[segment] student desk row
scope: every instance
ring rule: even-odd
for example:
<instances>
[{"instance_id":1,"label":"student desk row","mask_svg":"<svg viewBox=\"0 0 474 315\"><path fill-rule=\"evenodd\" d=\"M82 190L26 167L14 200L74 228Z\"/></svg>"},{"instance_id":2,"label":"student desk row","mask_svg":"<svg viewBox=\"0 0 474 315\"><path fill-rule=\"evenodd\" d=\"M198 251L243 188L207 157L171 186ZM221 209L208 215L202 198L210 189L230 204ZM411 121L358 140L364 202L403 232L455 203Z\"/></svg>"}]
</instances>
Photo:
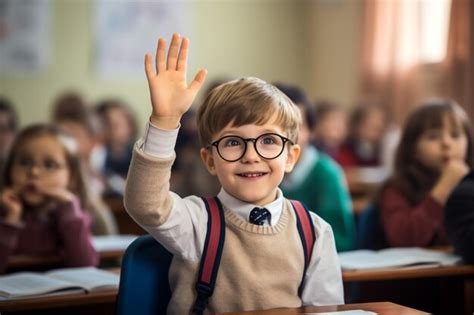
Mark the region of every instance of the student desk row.
<instances>
[{"instance_id":1,"label":"student desk row","mask_svg":"<svg viewBox=\"0 0 474 315\"><path fill-rule=\"evenodd\" d=\"M92 241L94 247L98 253L100 262L99 267L104 268L119 266L123 255L126 249L137 236L138 235L125 235L121 234L117 235L93 236ZM17 255L9 258L6 273L10 273L14 272L27 270L32 271L37 271L48 270L63 267L63 260L58 256L29 256Z\"/></svg>"},{"instance_id":2,"label":"student desk row","mask_svg":"<svg viewBox=\"0 0 474 315\"><path fill-rule=\"evenodd\" d=\"M30 270L48 270L62 265L62 259L58 256L30 256L18 255L10 258L8 262L7 271L9 273L17 271ZM124 254L124 250L113 250L109 251L99 252L100 263L105 264L119 262Z\"/></svg>"},{"instance_id":3,"label":"student desk row","mask_svg":"<svg viewBox=\"0 0 474 315\"><path fill-rule=\"evenodd\" d=\"M455 281L464 284L464 292L459 295L462 301L461 307L453 303L447 295L446 308L442 310L441 314L474 314L474 265L460 265L456 266L430 267L412 269L401 268L395 269L356 271L343 271L343 277L344 285L347 289L352 284L363 282L379 283L379 290L385 291L386 285L394 280L411 280L430 279ZM10 314L27 314L34 310L36 314L113 314L115 309L115 302L117 294L117 289L87 294L76 294L12 301L0 301L0 311L1 315ZM368 304L350 304L342 306L294 309L290 310L275 310L263 312L249 312L241 314L299 314L307 312L358 309L374 311L379 314L425 314L416 310L391 303L370 303ZM384 300L379 299L378 301L393 300L389 297ZM111 270L118 273L120 269ZM351 302L346 299L347 303Z\"/></svg>"},{"instance_id":4,"label":"student desk row","mask_svg":"<svg viewBox=\"0 0 474 315\"><path fill-rule=\"evenodd\" d=\"M343 278L347 303L381 301L386 300L439 314L474 314L474 265L457 265L453 266L402 268L381 269L377 270L343 271Z\"/></svg>"}]
</instances>

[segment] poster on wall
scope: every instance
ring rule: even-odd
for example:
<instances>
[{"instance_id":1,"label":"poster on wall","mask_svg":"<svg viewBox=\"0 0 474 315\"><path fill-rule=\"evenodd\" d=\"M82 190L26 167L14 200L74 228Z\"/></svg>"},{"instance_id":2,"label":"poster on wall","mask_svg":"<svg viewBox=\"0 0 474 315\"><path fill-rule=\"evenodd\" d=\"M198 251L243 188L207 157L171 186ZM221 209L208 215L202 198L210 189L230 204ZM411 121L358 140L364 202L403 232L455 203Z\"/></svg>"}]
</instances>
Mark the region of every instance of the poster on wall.
<instances>
[{"instance_id":1,"label":"poster on wall","mask_svg":"<svg viewBox=\"0 0 474 315\"><path fill-rule=\"evenodd\" d=\"M50 0L37 0L33 1L19 0L0 0L0 73L5 74L11 74L28 72L36 72L44 69L50 63L50 44L51 40L50 27Z\"/></svg>"},{"instance_id":2,"label":"poster on wall","mask_svg":"<svg viewBox=\"0 0 474 315\"><path fill-rule=\"evenodd\" d=\"M174 32L190 36L189 32L185 33L187 18L187 1L159 0L155 1L145 0L95 0L95 27L93 31L95 38L94 53L95 69L100 78L135 77L142 77L144 72L143 67L144 53L149 52L154 54L158 37L169 39Z\"/></svg>"}]
</instances>

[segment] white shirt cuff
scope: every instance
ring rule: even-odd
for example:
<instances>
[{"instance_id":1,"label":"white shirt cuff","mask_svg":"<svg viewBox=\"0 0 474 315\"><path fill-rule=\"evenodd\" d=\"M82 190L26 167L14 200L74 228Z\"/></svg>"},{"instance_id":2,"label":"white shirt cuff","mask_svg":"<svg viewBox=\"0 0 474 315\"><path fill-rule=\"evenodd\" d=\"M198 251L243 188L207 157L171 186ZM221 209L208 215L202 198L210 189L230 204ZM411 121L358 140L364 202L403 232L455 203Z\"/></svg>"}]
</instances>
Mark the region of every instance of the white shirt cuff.
<instances>
[{"instance_id":1,"label":"white shirt cuff","mask_svg":"<svg viewBox=\"0 0 474 315\"><path fill-rule=\"evenodd\" d=\"M174 153L174 149L177 139L178 133L180 126L175 129L167 130L169 129L161 129L155 126L150 122L148 122L146 127L145 134L143 138L143 143L142 148L143 152L152 156L162 158L167 158L171 157Z\"/></svg>"}]
</instances>

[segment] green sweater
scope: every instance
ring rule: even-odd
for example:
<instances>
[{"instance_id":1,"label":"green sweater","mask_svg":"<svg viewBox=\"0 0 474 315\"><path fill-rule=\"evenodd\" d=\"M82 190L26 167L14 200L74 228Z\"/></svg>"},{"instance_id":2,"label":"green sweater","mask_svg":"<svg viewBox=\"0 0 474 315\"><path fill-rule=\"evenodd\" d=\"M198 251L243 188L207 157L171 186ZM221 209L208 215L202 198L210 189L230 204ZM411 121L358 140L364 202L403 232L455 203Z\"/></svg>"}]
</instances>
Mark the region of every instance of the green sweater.
<instances>
[{"instance_id":1,"label":"green sweater","mask_svg":"<svg viewBox=\"0 0 474 315\"><path fill-rule=\"evenodd\" d=\"M287 198L294 199L301 201L308 207L331 225L335 238L337 251L345 251L353 249L355 238L355 227L351 200L345 180L344 174L339 165L328 156L317 151L314 147L311 146L304 149L301 157L293 172L287 175L282 183L281 188Z\"/></svg>"}]
</instances>

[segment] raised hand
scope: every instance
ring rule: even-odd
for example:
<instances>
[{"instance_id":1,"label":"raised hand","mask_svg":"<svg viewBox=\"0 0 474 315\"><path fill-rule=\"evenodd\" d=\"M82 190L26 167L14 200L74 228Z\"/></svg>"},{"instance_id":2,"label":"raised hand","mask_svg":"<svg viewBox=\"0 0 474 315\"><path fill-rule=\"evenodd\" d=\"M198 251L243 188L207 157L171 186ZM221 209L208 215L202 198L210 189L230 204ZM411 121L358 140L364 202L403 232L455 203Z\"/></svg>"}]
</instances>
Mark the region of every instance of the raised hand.
<instances>
[{"instance_id":1,"label":"raised hand","mask_svg":"<svg viewBox=\"0 0 474 315\"><path fill-rule=\"evenodd\" d=\"M179 34L174 34L169 49L167 57L165 61L166 49L166 43L164 39L160 38L158 42L155 61L157 67L153 68L152 56L148 52L145 56L145 70L148 81L152 106L153 108L150 120L155 126L165 129L173 129L177 127L183 114L189 109L204 81L207 71L205 70L200 70L192 81L188 86L186 81L187 61L189 42L187 38L180 38Z\"/></svg>"}]
</instances>

